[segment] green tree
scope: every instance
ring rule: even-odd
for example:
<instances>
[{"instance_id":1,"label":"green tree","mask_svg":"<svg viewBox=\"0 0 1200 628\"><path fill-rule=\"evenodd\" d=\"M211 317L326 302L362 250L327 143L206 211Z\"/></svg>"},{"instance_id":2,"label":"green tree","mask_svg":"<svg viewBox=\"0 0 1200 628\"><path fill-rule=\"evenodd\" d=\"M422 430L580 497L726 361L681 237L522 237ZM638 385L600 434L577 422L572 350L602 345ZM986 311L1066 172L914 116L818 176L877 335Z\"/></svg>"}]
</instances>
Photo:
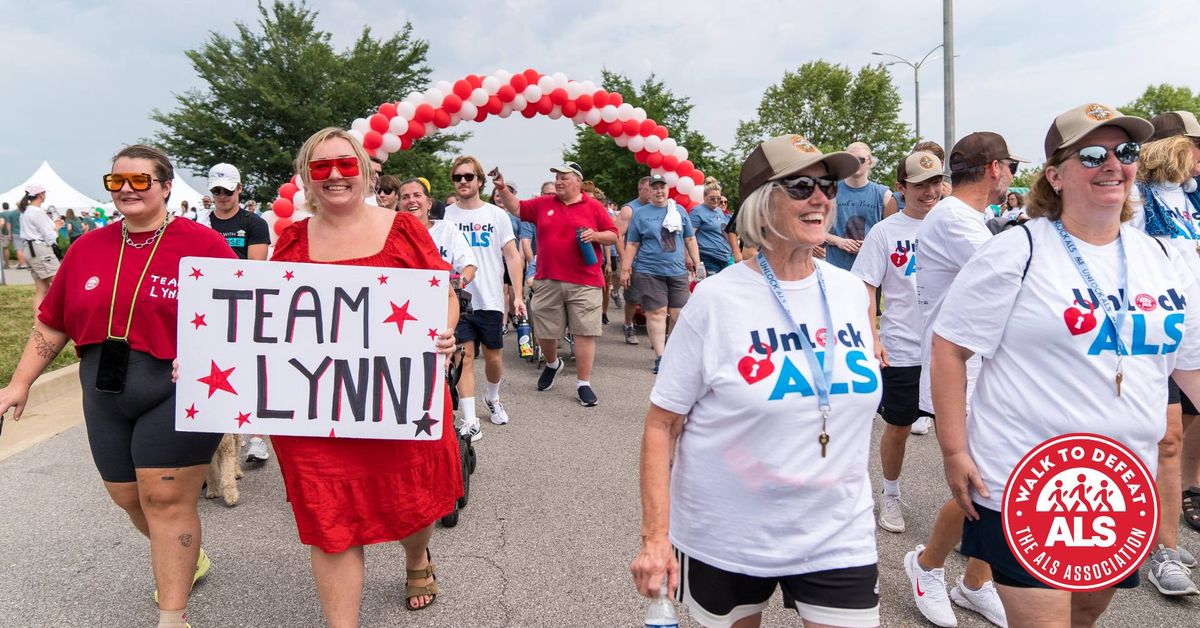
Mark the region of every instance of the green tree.
<instances>
[{"instance_id":1,"label":"green tree","mask_svg":"<svg viewBox=\"0 0 1200 628\"><path fill-rule=\"evenodd\" d=\"M1194 94L1190 88L1163 83L1161 84L1148 86L1140 97L1118 109L1123 113L1148 119L1165 112L1182 110L1191 111L1200 117L1200 93Z\"/></svg>"},{"instance_id":2,"label":"green tree","mask_svg":"<svg viewBox=\"0 0 1200 628\"><path fill-rule=\"evenodd\" d=\"M1010 187L1016 187L1031 188L1033 182L1042 171L1042 165L1035 165L1035 166L1023 168L1013 178Z\"/></svg>"},{"instance_id":3,"label":"green tree","mask_svg":"<svg viewBox=\"0 0 1200 628\"><path fill-rule=\"evenodd\" d=\"M249 196L265 202L274 197L276 187L292 177L294 155L306 137L327 126L347 128L353 119L370 115L381 103L427 87L430 71L426 63L428 43L413 36L411 23L388 39L375 39L367 26L349 49L338 52L330 46L331 34L316 28L317 13L301 3L275 1L269 9L260 2L258 30L239 22L234 36L213 33L200 48L185 52L206 87L175 95L179 107L169 112L154 111L151 117L163 126L152 141L173 156L180 165L201 176L215 163L227 162L239 167ZM438 153L452 149L467 136L442 133L418 141L411 150L391 155L384 171L425 176L431 179L448 171L448 164Z\"/></svg>"},{"instance_id":4,"label":"green tree","mask_svg":"<svg viewBox=\"0 0 1200 628\"><path fill-rule=\"evenodd\" d=\"M806 63L795 72L785 71L782 81L765 89L754 119L740 122L735 137L735 152L746 155L760 142L775 136L793 133L803 135L824 152L842 150L853 141L862 141L870 145L878 163L874 171L874 178L890 185L895 180L895 167L899 160L910 152L915 142L910 127L899 119L900 96L883 64L861 67L855 75L849 67L819 60Z\"/></svg>"},{"instance_id":5,"label":"green tree","mask_svg":"<svg viewBox=\"0 0 1200 628\"><path fill-rule=\"evenodd\" d=\"M602 69L602 88L607 91L620 93L624 101L647 111L647 116L668 129L672 138L688 150L688 159L708 175L716 161L715 146L700 133L689 128L688 123L693 106L689 98L676 96L653 73L637 87L627 76ZM637 196L637 179L650 173L648 167L638 163L627 148L617 146L609 136L598 135L587 126L577 128L575 142L563 152L564 160L578 162L587 179L592 181L614 201L621 203ZM728 181L721 180L728 189Z\"/></svg>"}]
</instances>

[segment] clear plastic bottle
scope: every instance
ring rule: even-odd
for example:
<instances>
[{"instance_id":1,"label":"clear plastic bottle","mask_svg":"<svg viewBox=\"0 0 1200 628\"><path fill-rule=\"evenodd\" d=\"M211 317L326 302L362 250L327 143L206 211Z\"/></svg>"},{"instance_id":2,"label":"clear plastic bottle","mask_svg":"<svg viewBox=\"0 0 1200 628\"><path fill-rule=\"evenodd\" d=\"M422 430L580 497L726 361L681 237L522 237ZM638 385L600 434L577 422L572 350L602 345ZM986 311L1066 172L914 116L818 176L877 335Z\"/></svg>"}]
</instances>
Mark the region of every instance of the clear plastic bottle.
<instances>
[{"instance_id":1,"label":"clear plastic bottle","mask_svg":"<svg viewBox=\"0 0 1200 628\"><path fill-rule=\"evenodd\" d=\"M667 593L667 588L664 583L661 587L659 597L652 601L647 610L644 623L645 628L679 628L679 619L672 602Z\"/></svg>"}]
</instances>

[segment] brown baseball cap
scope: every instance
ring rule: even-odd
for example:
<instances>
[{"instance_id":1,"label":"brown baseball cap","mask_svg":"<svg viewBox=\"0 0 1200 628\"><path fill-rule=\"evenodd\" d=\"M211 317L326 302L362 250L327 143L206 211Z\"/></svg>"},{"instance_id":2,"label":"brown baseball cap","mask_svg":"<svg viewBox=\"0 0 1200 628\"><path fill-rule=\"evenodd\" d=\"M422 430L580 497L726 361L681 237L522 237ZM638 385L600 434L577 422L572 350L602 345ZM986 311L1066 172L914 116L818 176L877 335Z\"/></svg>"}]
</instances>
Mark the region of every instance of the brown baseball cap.
<instances>
[{"instance_id":1,"label":"brown baseball cap","mask_svg":"<svg viewBox=\"0 0 1200 628\"><path fill-rule=\"evenodd\" d=\"M1088 103L1069 110L1056 117L1046 136L1044 148L1047 161L1051 161L1056 152L1073 146L1094 130L1106 126L1114 126L1125 130L1132 141L1142 142L1150 138L1154 131L1153 125L1148 121L1139 117L1126 115L1109 106L1096 103Z\"/></svg>"},{"instance_id":2,"label":"brown baseball cap","mask_svg":"<svg viewBox=\"0 0 1200 628\"><path fill-rule=\"evenodd\" d=\"M934 154L924 151L919 151L911 154L899 163L897 173L897 181L909 184L920 183L936 177L939 178L943 176L943 164Z\"/></svg>"},{"instance_id":3,"label":"brown baseball cap","mask_svg":"<svg viewBox=\"0 0 1200 628\"><path fill-rule=\"evenodd\" d=\"M993 132L982 131L969 134L958 140L954 145L949 156L949 166L951 172L959 172L986 165L999 160L1009 160L1017 162L1028 162L1028 159L1011 154L1003 137Z\"/></svg>"},{"instance_id":4,"label":"brown baseball cap","mask_svg":"<svg viewBox=\"0 0 1200 628\"><path fill-rule=\"evenodd\" d=\"M1171 111L1153 117L1150 121L1154 128L1154 133L1149 140L1158 140L1183 135L1193 138L1200 138L1200 125L1194 113L1187 111Z\"/></svg>"},{"instance_id":5,"label":"brown baseball cap","mask_svg":"<svg viewBox=\"0 0 1200 628\"><path fill-rule=\"evenodd\" d=\"M739 190L740 198L744 199L755 190L768 182L793 175L810 166L819 163L825 164L831 177L840 180L857 173L860 163L857 157L848 152L842 151L824 154L802 135L791 134L779 136L765 141L756 147L743 163L739 178Z\"/></svg>"}]
</instances>

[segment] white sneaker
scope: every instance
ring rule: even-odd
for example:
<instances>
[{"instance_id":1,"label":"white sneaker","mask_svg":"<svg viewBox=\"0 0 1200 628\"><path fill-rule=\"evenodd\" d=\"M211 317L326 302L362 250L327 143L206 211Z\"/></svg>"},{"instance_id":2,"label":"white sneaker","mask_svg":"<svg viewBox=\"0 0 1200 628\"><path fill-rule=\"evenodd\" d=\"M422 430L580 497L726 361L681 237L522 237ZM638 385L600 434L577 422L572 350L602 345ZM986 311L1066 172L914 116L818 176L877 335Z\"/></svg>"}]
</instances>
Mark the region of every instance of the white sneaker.
<instances>
[{"instance_id":1,"label":"white sneaker","mask_svg":"<svg viewBox=\"0 0 1200 628\"><path fill-rule=\"evenodd\" d=\"M482 432L481 427L477 420L472 422L464 422L459 430L459 434L462 436L470 435L471 442L478 442L482 437Z\"/></svg>"},{"instance_id":2,"label":"white sneaker","mask_svg":"<svg viewBox=\"0 0 1200 628\"><path fill-rule=\"evenodd\" d=\"M903 533L905 530L905 522L902 509L902 504L900 496L892 496L884 494L880 507L878 521L878 525L884 530L895 533Z\"/></svg>"},{"instance_id":3,"label":"white sneaker","mask_svg":"<svg viewBox=\"0 0 1200 628\"><path fill-rule=\"evenodd\" d=\"M917 558L924 549L924 545L917 545L915 549L906 554L904 560L904 568L909 577L913 597L918 609L924 617L937 626L954 627L958 624L947 593L943 568L924 570L918 563Z\"/></svg>"},{"instance_id":4,"label":"white sneaker","mask_svg":"<svg viewBox=\"0 0 1200 628\"><path fill-rule=\"evenodd\" d=\"M499 400L494 401L485 401L491 413L490 419L493 424L500 425L504 425L509 422L509 418L502 404Z\"/></svg>"},{"instance_id":5,"label":"white sneaker","mask_svg":"<svg viewBox=\"0 0 1200 628\"><path fill-rule=\"evenodd\" d=\"M957 584L950 592L950 598L956 605L979 614L993 624L1002 628L1007 628L1006 614L999 596L992 581L985 582L976 592L972 590L964 584L963 577L959 576Z\"/></svg>"},{"instance_id":6,"label":"white sneaker","mask_svg":"<svg viewBox=\"0 0 1200 628\"><path fill-rule=\"evenodd\" d=\"M911 433L915 435L924 435L928 434L932 426L933 421L931 417L927 416L921 416L911 425Z\"/></svg>"},{"instance_id":7,"label":"white sneaker","mask_svg":"<svg viewBox=\"0 0 1200 628\"><path fill-rule=\"evenodd\" d=\"M266 442L261 437L251 437L246 457L246 462L251 463L265 463L270 457L268 448Z\"/></svg>"}]
</instances>

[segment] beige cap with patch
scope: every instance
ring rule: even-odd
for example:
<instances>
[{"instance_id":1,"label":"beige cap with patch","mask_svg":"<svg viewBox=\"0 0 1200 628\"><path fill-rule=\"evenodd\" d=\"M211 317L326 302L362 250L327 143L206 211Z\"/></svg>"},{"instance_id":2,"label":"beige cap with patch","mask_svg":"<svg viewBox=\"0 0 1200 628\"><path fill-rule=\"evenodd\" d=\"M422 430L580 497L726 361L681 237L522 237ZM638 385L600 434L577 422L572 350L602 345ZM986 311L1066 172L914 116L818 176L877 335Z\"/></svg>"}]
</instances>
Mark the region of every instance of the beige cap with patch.
<instances>
[{"instance_id":1,"label":"beige cap with patch","mask_svg":"<svg viewBox=\"0 0 1200 628\"><path fill-rule=\"evenodd\" d=\"M919 151L913 153L899 163L897 180L909 184L914 184L923 182L936 177L940 179L943 175L943 164L934 154L924 151Z\"/></svg>"},{"instance_id":2,"label":"beige cap with patch","mask_svg":"<svg viewBox=\"0 0 1200 628\"><path fill-rule=\"evenodd\" d=\"M1073 146L1093 130L1107 126L1114 126L1125 130L1131 141L1142 142L1150 138L1154 131L1153 125L1148 121L1139 117L1126 115L1111 107L1096 103L1089 103L1069 110L1056 117L1047 134L1044 147L1047 161L1051 161L1056 152Z\"/></svg>"},{"instance_id":3,"label":"beige cap with patch","mask_svg":"<svg viewBox=\"0 0 1200 628\"><path fill-rule=\"evenodd\" d=\"M1151 122L1154 128L1154 132L1150 139L1155 140L1164 139L1181 135L1193 138L1200 138L1200 125L1194 113L1187 111L1171 111L1152 117Z\"/></svg>"},{"instance_id":4,"label":"beige cap with patch","mask_svg":"<svg viewBox=\"0 0 1200 628\"><path fill-rule=\"evenodd\" d=\"M819 163L825 164L831 177L839 180L847 178L857 172L860 165L858 158L849 152L841 151L825 155L814 145L801 135L783 135L765 141L756 147L743 163L739 178L739 195L743 200L756 189L771 181L794 175L812 165Z\"/></svg>"}]
</instances>

